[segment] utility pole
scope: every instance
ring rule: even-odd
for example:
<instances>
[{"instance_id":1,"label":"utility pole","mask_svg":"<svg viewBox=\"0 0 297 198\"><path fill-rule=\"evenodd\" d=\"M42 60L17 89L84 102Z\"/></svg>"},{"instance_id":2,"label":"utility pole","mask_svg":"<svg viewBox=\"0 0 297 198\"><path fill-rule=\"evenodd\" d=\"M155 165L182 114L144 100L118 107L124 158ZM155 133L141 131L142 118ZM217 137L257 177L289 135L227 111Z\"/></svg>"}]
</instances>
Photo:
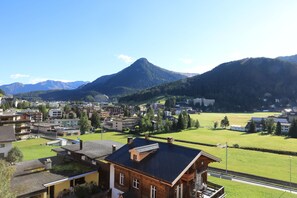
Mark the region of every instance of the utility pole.
<instances>
[{"instance_id":1,"label":"utility pole","mask_svg":"<svg viewBox=\"0 0 297 198\"><path fill-rule=\"evenodd\" d=\"M225 146L226 148L226 174L228 174L227 164L228 156L228 146L227 141Z\"/></svg>"},{"instance_id":2,"label":"utility pole","mask_svg":"<svg viewBox=\"0 0 297 198\"><path fill-rule=\"evenodd\" d=\"M292 181L291 172L291 168L292 156L290 156L290 193L292 190Z\"/></svg>"}]
</instances>

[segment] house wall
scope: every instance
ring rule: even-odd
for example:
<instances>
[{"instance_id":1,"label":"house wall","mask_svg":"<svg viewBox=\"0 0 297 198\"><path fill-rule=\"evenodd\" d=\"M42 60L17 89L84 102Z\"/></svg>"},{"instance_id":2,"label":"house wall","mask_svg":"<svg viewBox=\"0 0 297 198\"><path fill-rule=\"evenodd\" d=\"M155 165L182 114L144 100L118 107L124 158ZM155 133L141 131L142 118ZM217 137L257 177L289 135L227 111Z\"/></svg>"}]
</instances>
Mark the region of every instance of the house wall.
<instances>
[{"instance_id":1,"label":"house wall","mask_svg":"<svg viewBox=\"0 0 297 198\"><path fill-rule=\"evenodd\" d=\"M99 177L99 173L97 172L86 176L85 175L85 180L87 183L91 183L92 182L98 185Z\"/></svg>"},{"instance_id":2,"label":"house wall","mask_svg":"<svg viewBox=\"0 0 297 198\"><path fill-rule=\"evenodd\" d=\"M111 174L111 188L113 189L112 196L114 198L118 198L119 194L119 193L126 192L130 190L135 194L135 197L149 198L150 196L150 191L151 185L155 186L156 188L156 197L160 197L164 198L169 197L167 198L172 197L170 193L170 187L163 182L159 180L155 179L124 168L118 166L114 166L114 171L110 170L114 175ZM133 185L133 179L135 178L139 180L139 189L134 188ZM124 174L124 183L122 186L120 183L120 173Z\"/></svg>"},{"instance_id":3,"label":"house wall","mask_svg":"<svg viewBox=\"0 0 297 198\"><path fill-rule=\"evenodd\" d=\"M0 143L1 146L3 144L4 146L5 147L0 147L0 154L2 154L3 153L5 158L6 157L7 157L8 152L12 149L12 143L10 142L8 143Z\"/></svg>"},{"instance_id":4,"label":"house wall","mask_svg":"<svg viewBox=\"0 0 297 198\"><path fill-rule=\"evenodd\" d=\"M62 182L55 185L54 188L55 190L54 197L58 197L59 193L60 193L65 189L69 189L70 187L70 181L64 181L66 182Z\"/></svg>"}]
</instances>

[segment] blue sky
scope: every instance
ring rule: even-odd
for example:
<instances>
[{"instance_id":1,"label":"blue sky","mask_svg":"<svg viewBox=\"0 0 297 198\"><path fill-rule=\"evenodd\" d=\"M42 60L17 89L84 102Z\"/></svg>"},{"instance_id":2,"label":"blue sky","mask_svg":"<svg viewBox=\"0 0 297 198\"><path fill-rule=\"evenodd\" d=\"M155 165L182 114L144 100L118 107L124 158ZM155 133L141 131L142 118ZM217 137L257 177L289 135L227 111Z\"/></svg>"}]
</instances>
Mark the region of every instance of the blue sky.
<instances>
[{"instance_id":1,"label":"blue sky","mask_svg":"<svg viewBox=\"0 0 297 198\"><path fill-rule=\"evenodd\" d=\"M68 81L81 80L92 81L101 76L117 72L126 67L138 58L145 57L154 64L170 70L182 72L202 73L211 69L221 63L248 57L273 57L297 54L297 1L293 0L243 0L239 1L229 0L189 0L181 1L177 0L163 1L158 0L142 1L133 0L119 1L111 1L52 0L48 1L32 0L1 0L0 5L0 84L6 84L14 82L34 83L48 79Z\"/></svg>"}]
</instances>

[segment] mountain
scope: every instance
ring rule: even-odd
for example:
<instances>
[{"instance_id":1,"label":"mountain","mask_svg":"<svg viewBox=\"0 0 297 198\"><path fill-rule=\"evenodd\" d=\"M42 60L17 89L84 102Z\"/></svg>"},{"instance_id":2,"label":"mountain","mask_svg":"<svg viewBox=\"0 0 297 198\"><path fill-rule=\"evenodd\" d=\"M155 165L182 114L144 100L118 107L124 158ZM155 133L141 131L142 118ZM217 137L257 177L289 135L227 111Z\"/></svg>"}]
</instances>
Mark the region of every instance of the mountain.
<instances>
[{"instance_id":1,"label":"mountain","mask_svg":"<svg viewBox=\"0 0 297 198\"><path fill-rule=\"evenodd\" d=\"M120 98L119 102L143 101L162 95L169 95L210 98L216 100L216 108L222 111L249 111L255 108L263 108L265 105L274 104L276 100L284 104L289 101L294 102L297 97L297 64L277 59L261 58L248 58L242 60L234 61L222 64L210 71L200 75L148 89L135 94Z\"/></svg>"},{"instance_id":2,"label":"mountain","mask_svg":"<svg viewBox=\"0 0 297 198\"><path fill-rule=\"evenodd\" d=\"M275 58L277 59L289 62L294 63L296 63L297 65L297 53L296 55L288 56L282 56Z\"/></svg>"},{"instance_id":3,"label":"mountain","mask_svg":"<svg viewBox=\"0 0 297 198\"><path fill-rule=\"evenodd\" d=\"M159 67L154 65L144 58L140 58L131 65L130 66L115 74L110 75L106 76L102 76L93 82L86 85L81 90L88 91L97 91L109 95L121 95L133 92L162 84L174 81L185 78L186 76L178 73L163 69Z\"/></svg>"},{"instance_id":4,"label":"mountain","mask_svg":"<svg viewBox=\"0 0 297 198\"><path fill-rule=\"evenodd\" d=\"M34 91L38 91L57 90L65 89L67 90L71 89L75 89L87 83L87 82L82 81L68 82L55 81L51 80L48 80L46 81L34 84L30 84L14 83L6 85L1 85L0 88L1 89L7 94L14 94L25 93Z\"/></svg>"},{"instance_id":5,"label":"mountain","mask_svg":"<svg viewBox=\"0 0 297 198\"><path fill-rule=\"evenodd\" d=\"M85 100L92 101L96 96L100 95L117 96L129 94L148 88L174 81L186 78L186 76L176 72L170 71L154 65L144 58L140 58L128 67L114 74L102 76L92 82L78 88L79 89L72 90L44 92L35 94L35 96L33 92L30 96L34 96L39 97L45 100Z\"/></svg>"}]
</instances>

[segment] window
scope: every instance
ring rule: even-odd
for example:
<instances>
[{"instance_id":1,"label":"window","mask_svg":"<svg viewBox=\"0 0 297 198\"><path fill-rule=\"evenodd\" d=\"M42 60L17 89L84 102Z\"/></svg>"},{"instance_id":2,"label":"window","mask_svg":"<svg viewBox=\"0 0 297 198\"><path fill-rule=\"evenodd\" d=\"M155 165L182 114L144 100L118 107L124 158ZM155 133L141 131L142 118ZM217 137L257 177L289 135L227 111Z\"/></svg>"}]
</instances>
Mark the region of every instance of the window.
<instances>
[{"instance_id":1,"label":"window","mask_svg":"<svg viewBox=\"0 0 297 198\"><path fill-rule=\"evenodd\" d=\"M137 189L139 189L139 184L140 184L138 179L134 178L133 181L133 187Z\"/></svg>"},{"instance_id":2,"label":"window","mask_svg":"<svg viewBox=\"0 0 297 198\"><path fill-rule=\"evenodd\" d=\"M178 198L183 198L183 184L180 184L179 186L178 184L175 190L175 197Z\"/></svg>"},{"instance_id":3,"label":"window","mask_svg":"<svg viewBox=\"0 0 297 198\"><path fill-rule=\"evenodd\" d=\"M124 174L122 173L120 173L119 182L120 185L124 185Z\"/></svg>"},{"instance_id":4,"label":"window","mask_svg":"<svg viewBox=\"0 0 297 198\"><path fill-rule=\"evenodd\" d=\"M137 161L137 155L135 154L133 154L133 160L136 161Z\"/></svg>"},{"instance_id":5,"label":"window","mask_svg":"<svg viewBox=\"0 0 297 198\"><path fill-rule=\"evenodd\" d=\"M0 148L4 148L5 146L5 144L0 144Z\"/></svg>"},{"instance_id":6,"label":"window","mask_svg":"<svg viewBox=\"0 0 297 198\"><path fill-rule=\"evenodd\" d=\"M5 156L4 153L0 153L0 159L4 159Z\"/></svg>"},{"instance_id":7,"label":"window","mask_svg":"<svg viewBox=\"0 0 297 198\"><path fill-rule=\"evenodd\" d=\"M152 185L151 184L150 193L150 198L156 198L156 187Z\"/></svg>"},{"instance_id":8,"label":"window","mask_svg":"<svg viewBox=\"0 0 297 198\"><path fill-rule=\"evenodd\" d=\"M81 157L82 160L85 160L85 156L83 154Z\"/></svg>"},{"instance_id":9,"label":"window","mask_svg":"<svg viewBox=\"0 0 297 198\"><path fill-rule=\"evenodd\" d=\"M75 185L85 184L83 183L85 183L85 178L83 177L81 178L75 179L75 183L74 181Z\"/></svg>"}]
</instances>

